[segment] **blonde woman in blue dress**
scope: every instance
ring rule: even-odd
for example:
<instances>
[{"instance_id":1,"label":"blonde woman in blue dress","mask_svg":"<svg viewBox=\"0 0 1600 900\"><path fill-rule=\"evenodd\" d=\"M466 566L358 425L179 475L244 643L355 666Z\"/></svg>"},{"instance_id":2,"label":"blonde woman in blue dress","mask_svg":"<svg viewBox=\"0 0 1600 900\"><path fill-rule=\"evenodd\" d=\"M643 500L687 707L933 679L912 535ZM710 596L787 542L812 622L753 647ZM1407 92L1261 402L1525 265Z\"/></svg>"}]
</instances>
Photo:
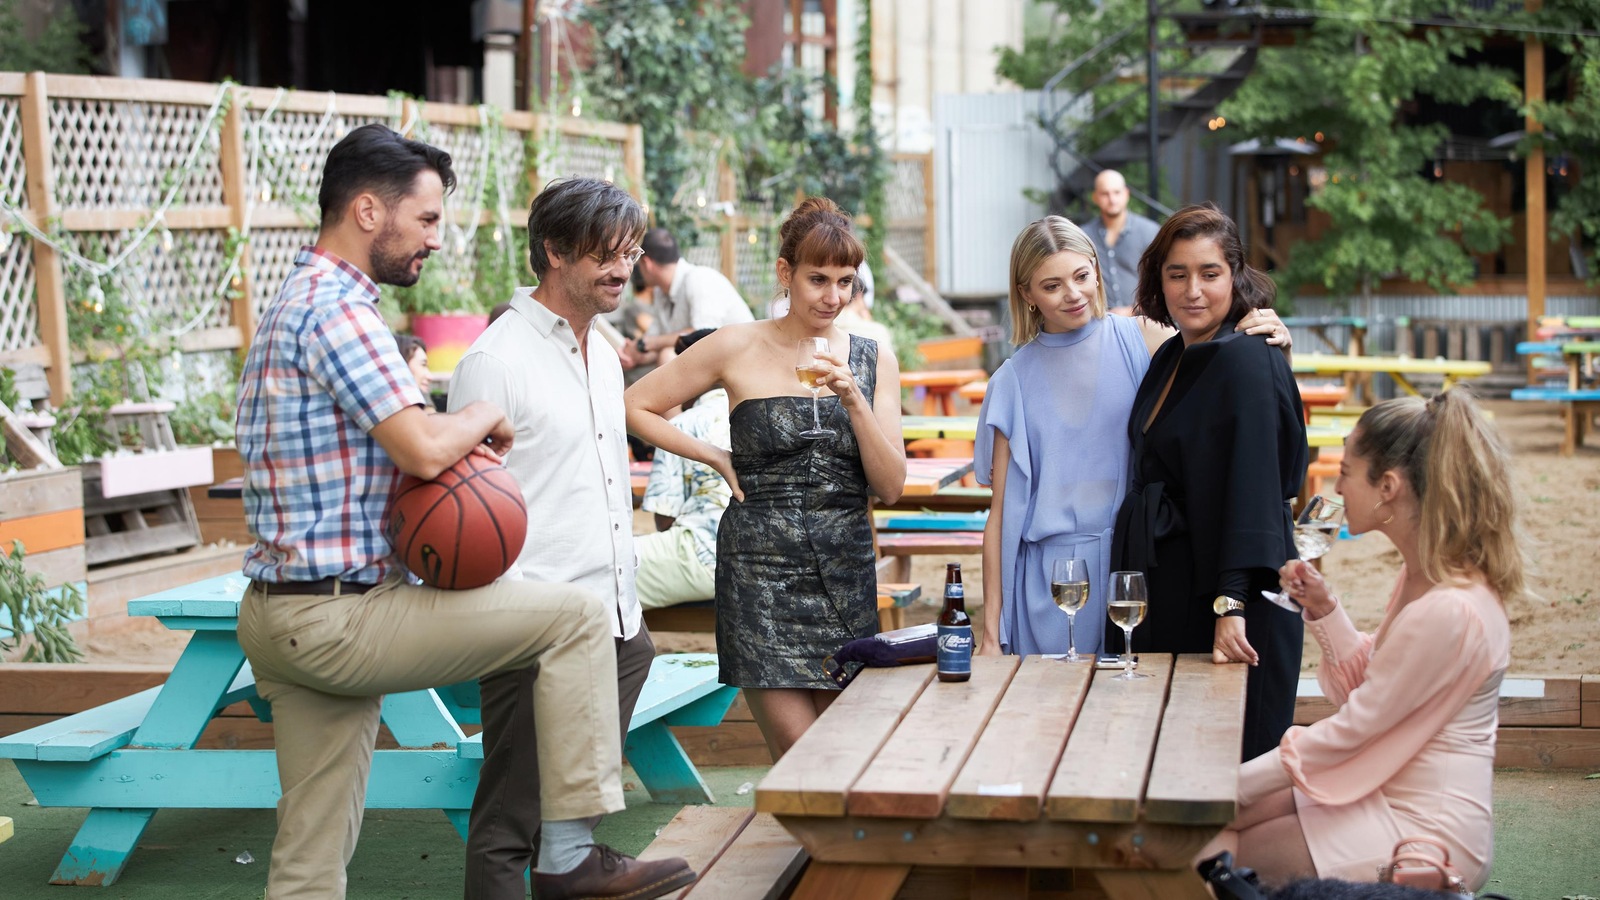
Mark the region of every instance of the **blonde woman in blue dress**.
<instances>
[{"instance_id":1,"label":"blonde woman in blue dress","mask_svg":"<svg viewBox=\"0 0 1600 900\"><path fill-rule=\"evenodd\" d=\"M1059 654L1068 651L1068 618L1051 600L1050 561L1074 557L1086 560L1090 583L1090 600L1074 617L1074 644L1080 655L1100 652L1104 636L1112 525L1128 486L1129 446L1126 425L1152 353L1176 332L1143 317L1109 316L1095 248L1082 230L1065 218L1050 216L1028 225L1014 241L1010 265L1010 307L1016 351L991 377L980 416L975 445L975 473L994 489L983 547L983 635L980 654ZM1290 334L1272 310L1259 310L1241 321L1237 330L1270 335L1268 342L1288 348Z\"/></svg>"}]
</instances>

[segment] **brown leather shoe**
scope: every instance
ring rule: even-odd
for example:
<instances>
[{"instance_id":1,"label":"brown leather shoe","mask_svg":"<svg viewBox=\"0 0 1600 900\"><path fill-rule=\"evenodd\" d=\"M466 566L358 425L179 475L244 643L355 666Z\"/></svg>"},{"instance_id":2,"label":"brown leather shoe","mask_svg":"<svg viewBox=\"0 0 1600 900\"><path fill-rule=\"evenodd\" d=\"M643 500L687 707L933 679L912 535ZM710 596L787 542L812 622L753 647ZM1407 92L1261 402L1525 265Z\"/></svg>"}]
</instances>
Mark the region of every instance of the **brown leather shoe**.
<instances>
[{"instance_id":1,"label":"brown leather shoe","mask_svg":"<svg viewBox=\"0 0 1600 900\"><path fill-rule=\"evenodd\" d=\"M584 862L570 872L559 874L534 873L532 881L535 896L540 900L650 900L691 884L697 877L684 859L676 857L649 861L641 861L620 853L605 845L595 843Z\"/></svg>"}]
</instances>

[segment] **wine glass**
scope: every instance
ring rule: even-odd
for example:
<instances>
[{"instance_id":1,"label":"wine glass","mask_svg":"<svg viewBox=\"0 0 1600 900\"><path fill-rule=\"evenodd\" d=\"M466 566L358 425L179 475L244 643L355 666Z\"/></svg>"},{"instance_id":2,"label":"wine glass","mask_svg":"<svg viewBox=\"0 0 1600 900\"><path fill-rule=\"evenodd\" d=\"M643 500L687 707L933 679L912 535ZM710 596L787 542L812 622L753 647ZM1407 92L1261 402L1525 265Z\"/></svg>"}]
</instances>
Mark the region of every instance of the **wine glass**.
<instances>
[{"instance_id":1,"label":"wine glass","mask_svg":"<svg viewBox=\"0 0 1600 900\"><path fill-rule=\"evenodd\" d=\"M1316 495L1310 498L1296 521L1293 540L1299 558L1308 561L1319 559L1330 549L1343 524L1345 509L1341 499ZM1263 595L1281 607L1298 613L1300 606L1284 591L1276 593L1264 590Z\"/></svg>"},{"instance_id":2,"label":"wine glass","mask_svg":"<svg viewBox=\"0 0 1600 900\"><path fill-rule=\"evenodd\" d=\"M1147 591L1144 573L1131 571L1111 572L1111 596L1107 606L1109 618L1124 631L1125 639L1125 652L1121 658L1125 670L1114 678L1118 680L1131 680L1150 677L1133 671L1134 659L1131 640L1133 629L1144 620L1147 609Z\"/></svg>"},{"instance_id":3,"label":"wine glass","mask_svg":"<svg viewBox=\"0 0 1600 900\"><path fill-rule=\"evenodd\" d=\"M1051 564L1051 590L1053 602L1067 615L1069 624L1069 649L1063 660L1070 662L1076 662L1083 658L1076 652L1073 628L1075 615L1086 603L1090 590L1086 560L1079 558L1055 558Z\"/></svg>"},{"instance_id":4,"label":"wine glass","mask_svg":"<svg viewBox=\"0 0 1600 900\"><path fill-rule=\"evenodd\" d=\"M826 370L818 365L818 356L829 352L829 341L822 337L810 337L798 340L795 369L797 377L801 384L810 390L813 401L813 429L800 432L800 437L812 440L818 440L834 436L837 432L822 427L818 410L818 397L826 376Z\"/></svg>"}]
</instances>

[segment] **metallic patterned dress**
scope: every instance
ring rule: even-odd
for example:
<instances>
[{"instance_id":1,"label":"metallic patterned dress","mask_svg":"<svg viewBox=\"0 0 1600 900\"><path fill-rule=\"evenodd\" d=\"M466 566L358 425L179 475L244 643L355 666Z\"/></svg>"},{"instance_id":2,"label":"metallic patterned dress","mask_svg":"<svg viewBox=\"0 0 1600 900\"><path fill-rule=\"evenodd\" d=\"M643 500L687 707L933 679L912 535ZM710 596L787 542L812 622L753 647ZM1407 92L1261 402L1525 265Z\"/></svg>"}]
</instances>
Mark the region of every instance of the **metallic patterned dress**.
<instances>
[{"instance_id":1,"label":"metallic patterned dress","mask_svg":"<svg viewBox=\"0 0 1600 900\"><path fill-rule=\"evenodd\" d=\"M730 504L719 529L716 580L717 641L721 682L741 687L837 689L820 662L848 642L877 633L876 582L865 472L848 414L835 396L820 400L822 425L836 432L835 436L813 441L799 436L812 425L811 397L780 396L745 400L730 412L733 465L745 497ZM877 343L852 335L848 363L869 405L875 397Z\"/></svg>"}]
</instances>

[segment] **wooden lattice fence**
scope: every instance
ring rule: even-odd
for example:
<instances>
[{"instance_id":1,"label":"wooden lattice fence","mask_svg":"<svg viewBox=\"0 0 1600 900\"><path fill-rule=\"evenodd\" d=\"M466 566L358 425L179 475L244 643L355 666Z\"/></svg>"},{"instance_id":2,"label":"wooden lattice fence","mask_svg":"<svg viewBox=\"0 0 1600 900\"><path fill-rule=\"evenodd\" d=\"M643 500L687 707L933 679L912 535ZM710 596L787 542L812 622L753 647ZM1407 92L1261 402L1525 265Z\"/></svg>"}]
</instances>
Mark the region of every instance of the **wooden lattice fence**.
<instances>
[{"instance_id":1,"label":"wooden lattice fence","mask_svg":"<svg viewBox=\"0 0 1600 900\"><path fill-rule=\"evenodd\" d=\"M321 165L331 147L352 127L379 121L451 153L459 185L448 202L445 246L432 263L462 278L471 275L477 243L465 237L478 227L520 222L526 209L506 208L505 195L525 196L556 175L585 175L612 180L643 198L642 134L637 126L413 101L409 98L303 93L229 85L0 72L0 285L0 366L36 362L48 367L53 402L62 403L70 393L69 303L94 313L95 285L112 278L143 326L135 340L167 341L185 352L229 350L245 346L261 308L288 272L296 250L314 239ZM484 190L489 180L513 176L523 181L512 189ZM127 251L126 258L96 280L91 263L105 267ZM503 198L490 209L485 196Z\"/></svg>"}]
</instances>

